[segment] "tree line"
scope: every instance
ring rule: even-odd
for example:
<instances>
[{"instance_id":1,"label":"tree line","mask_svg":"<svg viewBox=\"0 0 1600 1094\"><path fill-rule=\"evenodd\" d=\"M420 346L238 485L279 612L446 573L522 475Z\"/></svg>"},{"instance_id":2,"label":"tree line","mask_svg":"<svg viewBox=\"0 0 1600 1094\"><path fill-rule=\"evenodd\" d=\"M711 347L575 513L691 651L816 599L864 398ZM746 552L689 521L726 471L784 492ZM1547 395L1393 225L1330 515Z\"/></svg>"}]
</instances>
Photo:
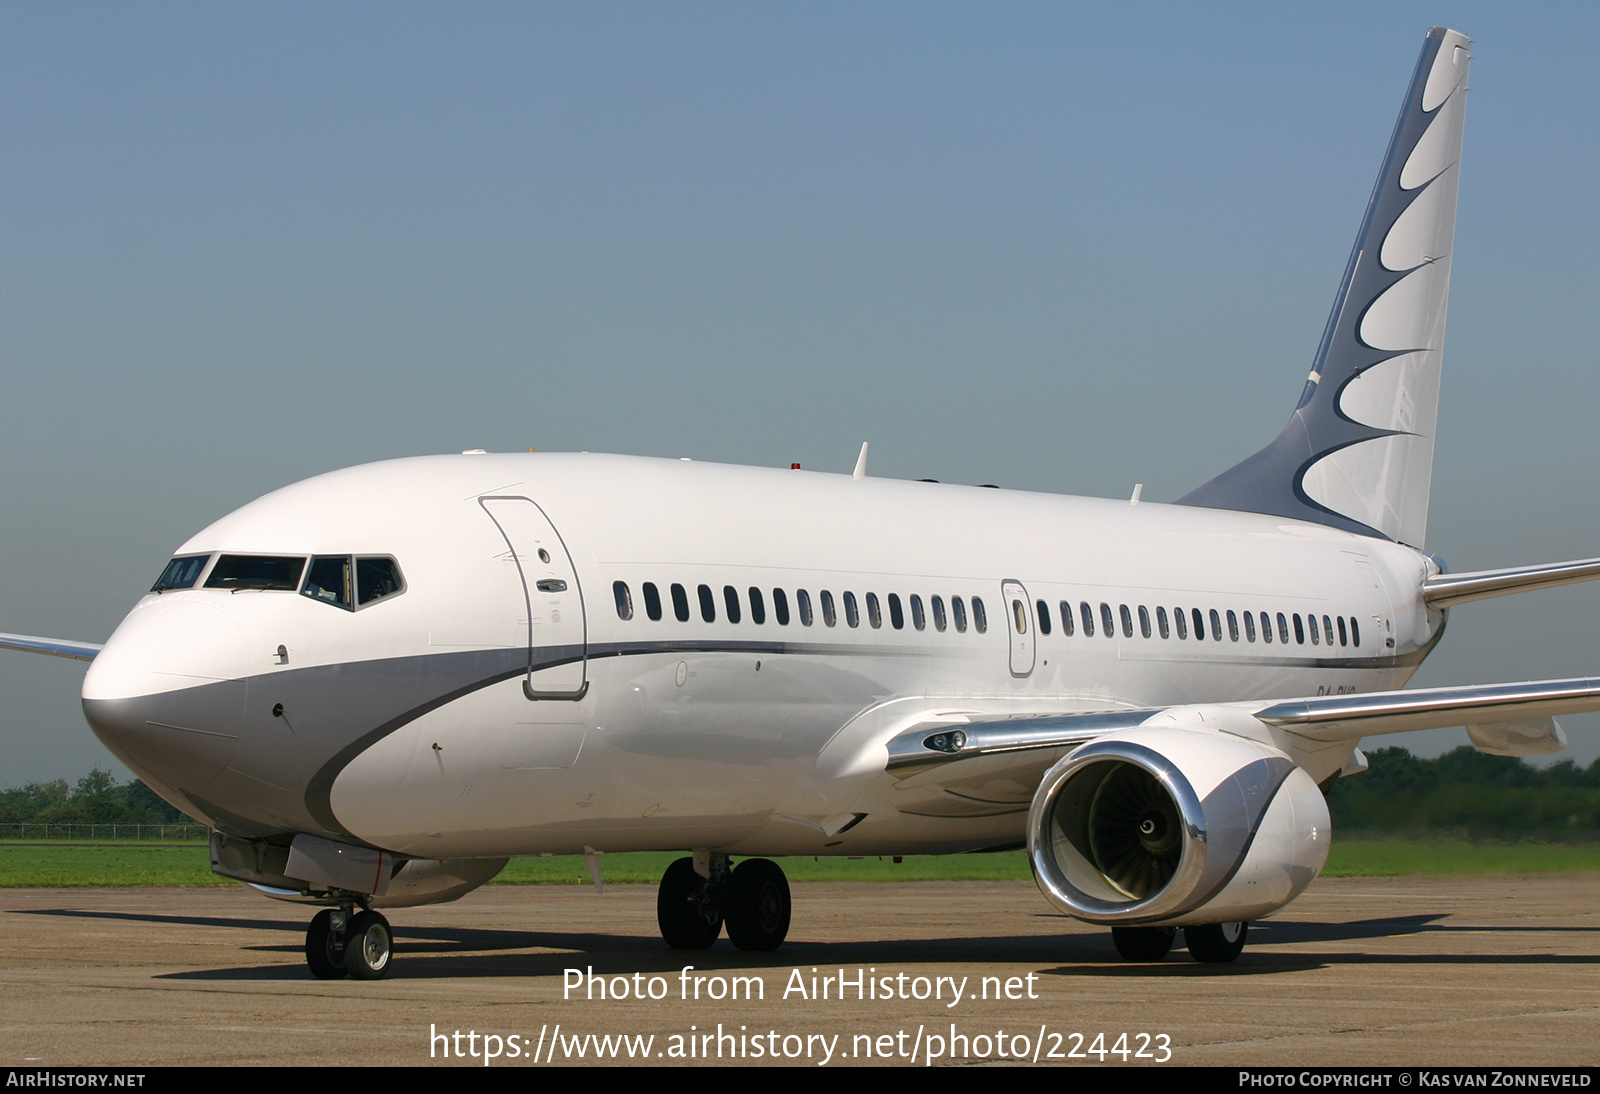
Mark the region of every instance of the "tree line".
<instances>
[{"instance_id":1,"label":"tree line","mask_svg":"<svg viewBox=\"0 0 1600 1094\"><path fill-rule=\"evenodd\" d=\"M1568 759L1540 769L1518 758L1487 755L1468 745L1432 759L1417 758L1403 747L1378 748L1367 753L1369 771L1337 781L1327 794L1335 833L1359 830L1369 833L1448 830L1477 839L1520 837L1565 838L1600 836L1600 758L1585 768Z\"/></svg>"},{"instance_id":2,"label":"tree line","mask_svg":"<svg viewBox=\"0 0 1600 1094\"><path fill-rule=\"evenodd\" d=\"M1335 832L1358 830L1370 833L1446 830L1477 838L1528 837L1600 837L1600 759L1584 768L1567 759L1541 769L1516 758L1491 756L1465 745L1434 759L1417 758L1404 747L1377 748L1368 753L1369 771L1336 781L1327 794ZM0 791L0 823L92 823L145 824L180 823L189 820L137 779L120 784L111 773L96 768L70 786L64 778Z\"/></svg>"},{"instance_id":3,"label":"tree line","mask_svg":"<svg viewBox=\"0 0 1600 1094\"><path fill-rule=\"evenodd\" d=\"M70 787L66 779L32 783L0 792L0 823L154 824L191 822L189 818L162 799L137 779L120 785L110 772L95 768Z\"/></svg>"}]
</instances>

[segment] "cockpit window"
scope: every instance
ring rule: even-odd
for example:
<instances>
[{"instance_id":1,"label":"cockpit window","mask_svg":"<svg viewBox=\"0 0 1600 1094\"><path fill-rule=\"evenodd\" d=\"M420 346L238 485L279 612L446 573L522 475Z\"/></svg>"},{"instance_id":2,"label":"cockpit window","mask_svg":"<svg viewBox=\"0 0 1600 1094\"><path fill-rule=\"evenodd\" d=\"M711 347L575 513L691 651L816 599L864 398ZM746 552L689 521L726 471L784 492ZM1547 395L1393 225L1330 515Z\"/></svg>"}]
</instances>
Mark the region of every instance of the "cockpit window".
<instances>
[{"instance_id":1,"label":"cockpit window","mask_svg":"<svg viewBox=\"0 0 1600 1094\"><path fill-rule=\"evenodd\" d=\"M169 562L156 582L150 590L157 593L169 590L193 588L210 556L200 556L176 557Z\"/></svg>"},{"instance_id":2,"label":"cockpit window","mask_svg":"<svg viewBox=\"0 0 1600 1094\"><path fill-rule=\"evenodd\" d=\"M299 557L232 555L225 554L220 556L205 584L205 588L295 591L298 587L306 559Z\"/></svg>"},{"instance_id":3,"label":"cockpit window","mask_svg":"<svg viewBox=\"0 0 1600 1094\"><path fill-rule=\"evenodd\" d=\"M314 556L301 594L350 611L403 591L404 583L396 561L391 557Z\"/></svg>"},{"instance_id":4,"label":"cockpit window","mask_svg":"<svg viewBox=\"0 0 1600 1094\"><path fill-rule=\"evenodd\" d=\"M356 562L356 585L358 592L358 603L363 606L385 597L401 592L405 585L395 560L387 557L357 557Z\"/></svg>"},{"instance_id":5,"label":"cockpit window","mask_svg":"<svg viewBox=\"0 0 1600 1094\"><path fill-rule=\"evenodd\" d=\"M353 599L351 556L313 557L302 595L346 609L353 609Z\"/></svg>"}]
</instances>

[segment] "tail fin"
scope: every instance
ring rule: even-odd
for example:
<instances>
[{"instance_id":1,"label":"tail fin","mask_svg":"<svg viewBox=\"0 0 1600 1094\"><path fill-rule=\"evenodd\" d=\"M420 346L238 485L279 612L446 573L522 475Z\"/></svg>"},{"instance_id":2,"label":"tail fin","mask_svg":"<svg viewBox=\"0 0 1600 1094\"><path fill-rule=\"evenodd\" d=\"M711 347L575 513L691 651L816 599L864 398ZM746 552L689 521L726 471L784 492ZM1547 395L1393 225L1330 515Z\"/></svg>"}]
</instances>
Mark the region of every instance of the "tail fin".
<instances>
[{"instance_id":1,"label":"tail fin","mask_svg":"<svg viewBox=\"0 0 1600 1094\"><path fill-rule=\"evenodd\" d=\"M1312 369L1295 412L1281 434L1265 448L1179 500L1179 504L1265 513L1314 522L1422 547L1426 529L1471 40L1455 31L1435 26L1428 33Z\"/></svg>"}]
</instances>

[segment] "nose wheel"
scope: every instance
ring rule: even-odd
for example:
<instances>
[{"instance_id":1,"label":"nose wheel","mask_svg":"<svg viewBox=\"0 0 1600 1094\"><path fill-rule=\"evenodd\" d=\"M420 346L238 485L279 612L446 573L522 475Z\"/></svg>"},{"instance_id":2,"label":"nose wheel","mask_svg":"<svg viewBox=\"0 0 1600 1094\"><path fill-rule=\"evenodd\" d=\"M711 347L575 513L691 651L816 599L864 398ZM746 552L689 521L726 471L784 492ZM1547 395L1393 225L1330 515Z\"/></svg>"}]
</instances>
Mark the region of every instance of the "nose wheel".
<instances>
[{"instance_id":1,"label":"nose wheel","mask_svg":"<svg viewBox=\"0 0 1600 1094\"><path fill-rule=\"evenodd\" d=\"M307 964L314 977L325 980L341 979L347 976L364 980L376 980L386 975L391 963L393 947L392 931L388 922L381 914L368 910L357 912L351 907L328 909L318 913L308 926L305 949Z\"/></svg>"},{"instance_id":2,"label":"nose wheel","mask_svg":"<svg viewBox=\"0 0 1600 1094\"><path fill-rule=\"evenodd\" d=\"M658 892L658 924L666 944L677 949L706 949L715 943L725 923L730 941L741 950L768 951L778 948L786 938L791 916L791 894L782 868L768 859L749 859L730 871L726 855L709 856L706 877L696 871L694 859L686 857L673 862L664 873Z\"/></svg>"}]
</instances>

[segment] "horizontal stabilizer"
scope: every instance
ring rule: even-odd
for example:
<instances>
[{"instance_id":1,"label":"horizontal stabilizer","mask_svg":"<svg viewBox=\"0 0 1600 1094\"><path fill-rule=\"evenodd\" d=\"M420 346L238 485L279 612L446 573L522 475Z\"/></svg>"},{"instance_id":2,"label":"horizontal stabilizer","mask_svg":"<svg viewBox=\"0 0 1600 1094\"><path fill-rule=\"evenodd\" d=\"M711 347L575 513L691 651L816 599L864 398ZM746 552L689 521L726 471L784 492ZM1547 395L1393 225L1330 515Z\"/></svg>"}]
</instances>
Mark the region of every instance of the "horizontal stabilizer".
<instances>
[{"instance_id":1,"label":"horizontal stabilizer","mask_svg":"<svg viewBox=\"0 0 1600 1094\"><path fill-rule=\"evenodd\" d=\"M90 662L103 649L102 645L69 641L42 637L0 633L0 648L42 654Z\"/></svg>"},{"instance_id":2,"label":"horizontal stabilizer","mask_svg":"<svg viewBox=\"0 0 1600 1094\"><path fill-rule=\"evenodd\" d=\"M1422 595L1429 607L1441 609L1472 601L1600 578L1600 559L1583 560L1455 574L1439 574L1427 580L1422 587Z\"/></svg>"}]
</instances>

